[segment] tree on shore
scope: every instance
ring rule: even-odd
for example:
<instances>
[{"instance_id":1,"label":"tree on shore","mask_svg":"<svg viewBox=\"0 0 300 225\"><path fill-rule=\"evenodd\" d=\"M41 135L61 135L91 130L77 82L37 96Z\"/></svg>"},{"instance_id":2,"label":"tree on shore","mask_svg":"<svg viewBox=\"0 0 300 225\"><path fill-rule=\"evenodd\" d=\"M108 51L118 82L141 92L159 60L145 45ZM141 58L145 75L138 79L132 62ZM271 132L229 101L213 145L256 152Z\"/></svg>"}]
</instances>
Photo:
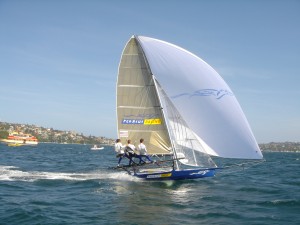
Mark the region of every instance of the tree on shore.
<instances>
[{"instance_id":1,"label":"tree on shore","mask_svg":"<svg viewBox=\"0 0 300 225\"><path fill-rule=\"evenodd\" d=\"M8 137L9 133L6 131L0 131L0 138L2 139L6 139Z\"/></svg>"}]
</instances>

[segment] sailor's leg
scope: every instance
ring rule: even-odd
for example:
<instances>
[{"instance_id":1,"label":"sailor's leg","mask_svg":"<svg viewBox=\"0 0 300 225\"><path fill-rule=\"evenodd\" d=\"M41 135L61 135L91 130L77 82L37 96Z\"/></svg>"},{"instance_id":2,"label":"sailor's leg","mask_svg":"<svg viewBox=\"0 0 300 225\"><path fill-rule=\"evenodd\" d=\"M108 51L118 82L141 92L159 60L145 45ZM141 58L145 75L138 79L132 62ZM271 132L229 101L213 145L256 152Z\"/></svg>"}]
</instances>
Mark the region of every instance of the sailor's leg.
<instances>
[{"instance_id":1,"label":"sailor's leg","mask_svg":"<svg viewBox=\"0 0 300 225\"><path fill-rule=\"evenodd\" d=\"M143 163L141 162L145 163L146 162L142 159L142 155L136 155L136 158L140 159L139 160L139 164Z\"/></svg>"},{"instance_id":2,"label":"sailor's leg","mask_svg":"<svg viewBox=\"0 0 300 225\"><path fill-rule=\"evenodd\" d=\"M121 156L119 157L118 166L123 158L123 156Z\"/></svg>"},{"instance_id":3,"label":"sailor's leg","mask_svg":"<svg viewBox=\"0 0 300 225\"><path fill-rule=\"evenodd\" d=\"M129 159L129 164L130 166L133 162L132 157L133 155L130 153L127 153L129 154L125 156Z\"/></svg>"},{"instance_id":4,"label":"sailor's leg","mask_svg":"<svg viewBox=\"0 0 300 225\"><path fill-rule=\"evenodd\" d=\"M145 155L145 156L148 161L152 162L154 161L150 159L148 155Z\"/></svg>"},{"instance_id":5,"label":"sailor's leg","mask_svg":"<svg viewBox=\"0 0 300 225\"><path fill-rule=\"evenodd\" d=\"M119 167L120 165L120 163L124 156L124 154L118 154L117 157L119 157L118 164Z\"/></svg>"}]
</instances>

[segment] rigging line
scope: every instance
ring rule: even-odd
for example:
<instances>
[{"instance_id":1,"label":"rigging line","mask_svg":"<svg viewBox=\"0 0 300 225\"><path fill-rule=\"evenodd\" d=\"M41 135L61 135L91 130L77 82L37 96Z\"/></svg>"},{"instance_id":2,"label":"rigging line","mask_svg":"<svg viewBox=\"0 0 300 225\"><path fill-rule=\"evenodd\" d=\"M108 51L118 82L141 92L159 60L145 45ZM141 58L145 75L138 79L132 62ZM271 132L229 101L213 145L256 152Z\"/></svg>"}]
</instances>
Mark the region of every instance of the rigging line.
<instances>
[{"instance_id":1,"label":"rigging line","mask_svg":"<svg viewBox=\"0 0 300 225\"><path fill-rule=\"evenodd\" d=\"M235 163L229 166L222 167L224 168L228 168L227 167L229 168L233 166L242 166L250 164L250 165L254 164L252 165L256 165L266 162L266 160L265 159L257 161L252 161L240 163Z\"/></svg>"},{"instance_id":2,"label":"rigging line","mask_svg":"<svg viewBox=\"0 0 300 225\"><path fill-rule=\"evenodd\" d=\"M167 101L165 100L164 99L166 95L159 83L154 76L153 74L152 77L152 78L155 85L155 90L158 102L159 102L162 107L161 107L160 111L162 118L164 121L164 125L163 125L166 130L165 134L167 134L167 136L169 143L167 143L171 145L171 150L174 154L175 158L177 158L176 151L175 152L174 136L172 139L171 134L170 125L170 121L167 119L169 114L168 112L168 108ZM177 169L179 169L179 166L177 160L175 163ZM173 164L173 169L174 167L174 162ZM164 110L163 107L166 107ZM162 101L163 99L164 101Z\"/></svg>"},{"instance_id":3,"label":"rigging line","mask_svg":"<svg viewBox=\"0 0 300 225\"><path fill-rule=\"evenodd\" d=\"M150 94L153 94L153 89L150 87L154 87L154 83L152 79L152 72L148 61L144 51L140 42L138 36L134 36L135 40L135 43L138 49L138 57L140 60L140 66L142 70L144 69L147 75L143 77L147 79L147 81L145 81L146 86L143 88L142 93L140 104L141 105L145 105L149 99ZM142 75L144 74L143 72Z\"/></svg>"},{"instance_id":4,"label":"rigging line","mask_svg":"<svg viewBox=\"0 0 300 225\"><path fill-rule=\"evenodd\" d=\"M221 173L229 174L232 173L236 171L243 171L250 168L260 164L266 162L265 158L264 160L261 160L257 162L256 161L241 163L237 163L227 166L222 167L224 172ZM237 168L237 170L233 170L236 168ZM246 165L247 167L244 166ZM250 166L247 166L248 165Z\"/></svg>"},{"instance_id":5,"label":"rigging line","mask_svg":"<svg viewBox=\"0 0 300 225\"><path fill-rule=\"evenodd\" d=\"M183 137L183 133L181 131L179 118L180 118L175 108L172 107L172 104L170 100L166 95L165 97L166 101L168 105L167 105L169 113L169 118L173 118L173 122L174 121L172 125L173 132L173 136L178 136L176 139L176 148L179 152L183 150L183 147L179 148L178 143L178 138L180 135L181 139Z\"/></svg>"},{"instance_id":6,"label":"rigging line","mask_svg":"<svg viewBox=\"0 0 300 225\"><path fill-rule=\"evenodd\" d=\"M175 125L173 121L172 128L172 134L173 138L174 152L177 159L178 157L177 153L182 152L182 148L180 149L178 145L178 141L177 140L176 135L178 135L178 131L176 134L176 125L178 124L176 120L178 118L177 116L177 112L175 106L174 107L171 101L168 97L164 91L163 92L167 108L167 112L169 119L170 117L170 116L175 118ZM176 164L177 168L179 168L179 162L177 161L173 162Z\"/></svg>"}]
</instances>

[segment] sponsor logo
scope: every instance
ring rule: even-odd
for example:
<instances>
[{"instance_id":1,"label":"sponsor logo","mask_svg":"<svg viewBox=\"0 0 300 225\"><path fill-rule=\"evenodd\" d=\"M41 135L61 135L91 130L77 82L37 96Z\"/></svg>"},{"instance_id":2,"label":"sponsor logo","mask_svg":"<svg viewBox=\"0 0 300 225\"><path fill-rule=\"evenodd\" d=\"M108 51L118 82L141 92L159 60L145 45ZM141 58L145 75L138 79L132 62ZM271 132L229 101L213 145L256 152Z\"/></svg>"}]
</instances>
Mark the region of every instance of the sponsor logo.
<instances>
[{"instance_id":1,"label":"sponsor logo","mask_svg":"<svg viewBox=\"0 0 300 225\"><path fill-rule=\"evenodd\" d=\"M161 177L170 177L171 175L171 173L167 173L165 174L161 174Z\"/></svg>"},{"instance_id":2,"label":"sponsor logo","mask_svg":"<svg viewBox=\"0 0 300 225\"><path fill-rule=\"evenodd\" d=\"M119 136L122 137L128 137L128 131L126 130L120 130L119 132Z\"/></svg>"},{"instance_id":3,"label":"sponsor logo","mask_svg":"<svg viewBox=\"0 0 300 225\"><path fill-rule=\"evenodd\" d=\"M195 173L191 173L190 175L206 175L204 174L211 172L208 170L202 170L204 171L199 171Z\"/></svg>"},{"instance_id":4,"label":"sponsor logo","mask_svg":"<svg viewBox=\"0 0 300 225\"><path fill-rule=\"evenodd\" d=\"M156 119L145 119L144 122L145 125L156 125L161 124L161 120L158 118L154 118Z\"/></svg>"},{"instance_id":5,"label":"sponsor logo","mask_svg":"<svg viewBox=\"0 0 300 225\"><path fill-rule=\"evenodd\" d=\"M142 119L123 119L122 122L122 124L144 124L144 120Z\"/></svg>"},{"instance_id":6,"label":"sponsor logo","mask_svg":"<svg viewBox=\"0 0 300 225\"><path fill-rule=\"evenodd\" d=\"M147 178L164 178L172 176L171 175L171 173L167 173L163 174L159 174L147 175Z\"/></svg>"},{"instance_id":7,"label":"sponsor logo","mask_svg":"<svg viewBox=\"0 0 300 225\"><path fill-rule=\"evenodd\" d=\"M140 124L147 125L157 125L161 124L161 119L157 118L153 118L155 119L124 119L122 120L122 124L133 124L142 125Z\"/></svg>"}]
</instances>

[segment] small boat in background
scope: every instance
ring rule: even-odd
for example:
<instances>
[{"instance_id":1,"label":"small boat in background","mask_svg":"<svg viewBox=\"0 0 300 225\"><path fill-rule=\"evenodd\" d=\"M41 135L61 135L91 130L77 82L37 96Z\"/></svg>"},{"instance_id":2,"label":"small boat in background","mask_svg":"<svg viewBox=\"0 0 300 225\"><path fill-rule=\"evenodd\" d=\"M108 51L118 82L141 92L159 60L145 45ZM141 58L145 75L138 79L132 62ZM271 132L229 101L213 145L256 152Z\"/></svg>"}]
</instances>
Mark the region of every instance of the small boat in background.
<instances>
[{"instance_id":1,"label":"small boat in background","mask_svg":"<svg viewBox=\"0 0 300 225\"><path fill-rule=\"evenodd\" d=\"M13 147L23 146L25 144L15 143L8 143L8 145L6 146Z\"/></svg>"},{"instance_id":2,"label":"small boat in background","mask_svg":"<svg viewBox=\"0 0 300 225\"><path fill-rule=\"evenodd\" d=\"M13 146L18 144L21 145L29 145L36 146L38 143L38 139L34 136L30 134L26 134L19 132L11 132L6 139L0 139L0 142L7 144L9 146Z\"/></svg>"},{"instance_id":3,"label":"small boat in background","mask_svg":"<svg viewBox=\"0 0 300 225\"><path fill-rule=\"evenodd\" d=\"M105 148L103 147L99 147L96 145L95 145L90 149L93 150L101 150Z\"/></svg>"}]
</instances>

